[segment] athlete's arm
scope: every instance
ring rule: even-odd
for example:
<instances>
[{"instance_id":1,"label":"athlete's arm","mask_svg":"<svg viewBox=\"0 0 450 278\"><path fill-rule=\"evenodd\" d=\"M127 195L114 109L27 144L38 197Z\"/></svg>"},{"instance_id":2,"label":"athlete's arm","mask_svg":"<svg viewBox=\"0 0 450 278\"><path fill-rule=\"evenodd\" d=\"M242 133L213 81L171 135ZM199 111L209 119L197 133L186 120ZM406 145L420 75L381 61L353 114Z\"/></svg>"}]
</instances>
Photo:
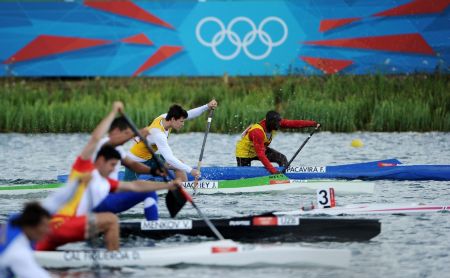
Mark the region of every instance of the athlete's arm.
<instances>
[{"instance_id":1,"label":"athlete's arm","mask_svg":"<svg viewBox=\"0 0 450 278\"><path fill-rule=\"evenodd\" d=\"M145 127L139 130L139 131L142 137L145 138L150 135L148 127ZM135 135L129 139L133 138L133 141L136 143L140 141L140 140L139 136L135 136Z\"/></svg>"},{"instance_id":2,"label":"athlete's arm","mask_svg":"<svg viewBox=\"0 0 450 278\"><path fill-rule=\"evenodd\" d=\"M264 144L264 132L258 129L254 129L249 132L249 139L252 140L255 150L256 153L259 159L267 170L272 174L274 174L278 172L275 167L271 164L265 153L266 149L266 148Z\"/></svg>"},{"instance_id":3,"label":"athlete's arm","mask_svg":"<svg viewBox=\"0 0 450 278\"><path fill-rule=\"evenodd\" d=\"M9 248L12 250L8 250L7 258L7 263L10 268L14 274L18 278L50 278L50 276L36 261L33 255L33 252L29 244L24 235L22 235L16 238Z\"/></svg>"},{"instance_id":4,"label":"athlete's arm","mask_svg":"<svg viewBox=\"0 0 450 278\"><path fill-rule=\"evenodd\" d=\"M189 120L195 118L199 116L206 111L210 109L215 109L217 106L217 101L214 99L209 102L209 103L199 107L187 111L188 115L188 118L185 120Z\"/></svg>"},{"instance_id":5,"label":"athlete's arm","mask_svg":"<svg viewBox=\"0 0 450 278\"><path fill-rule=\"evenodd\" d=\"M193 109L187 110L188 116L186 119L186 120L190 120L199 116L204 112L208 110L209 109L207 104L204 105Z\"/></svg>"},{"instance_id":6,"label":"athlete's arm","mask_svg":"<svg viewBox=\"0 0 450 278\"><path fill-rule=\"evenodd\" d=\"M139 192L146 192L170 189L175 189L177 184L178 185L182 185L182 182L180 180L176 179L171 181L167 183L161 182L147 181L139 180L128 182L119 182L116 192L126 191Z\"/></svg>"},{"instance_id":7,"label":"athlete's arm","mask_svg":"<svg viewBox=\"0 0 450 278\"><path fill-rule=\"evenodd\" d=\"M137 162L133 160L128 157L124 157L126 158L121 160L122 164L132 170L137 173L143 174L147 174L151 172L151 168L143 163Z\"/></svg>"},{"instance_id":8,"label":"athlete's arm","mask_svg":"<svg viewBox=\"0 0 450 278\"><path fill-rule=\"evenodd\" d=\"M280 127L283 128L295 128L312 127L317 125L317 122L309 120L294 120L282 119L280 123Z\"/></svg>"},{"instance_id":9,"label":"athlete's arm","mask_svg":"<svg viewBox=\"0 0 450 278\"><path fill-rule=\"evenodd\" d=\"M192 171L192 167L189 166L180 161L179 159L174 156L172 151L167 141L167 138L165 134L158 129L157 130L156 128L151 130L153 141L157 146L159 151L166 161L169 164L175 168L175 169L182 170L189 173Z\"/></svg>"},{"instance_id":10,"label":"athlete's arm","mask_svg":"<svg viewBox=\"0 0 450 278\"><path fill-rule=\"evenodd\" d=\"M109 137L109 140L103 143L102 146L107 143L108 144L109 144L112 146L119 146L124 144L134 137L134 136L135 135L131 134L120 133L116 135L113 138Z\"/></svg>"},{"instance_id":11,"label":"athlete's arm","mask_svg":"<svg viewBox=\"0 0 450 278\"><path fill-rule=\"evenodd\" d=\"M149 131L148 127L146 127L139 130L139 131L143 138L144 136L144 138L147 137L149 135Z\"/></svg>"},{"instance_id":12,"label":"athlete's arm","mask_svg":"<svg viewBox=\"0 0 450 278\"><path fill-rule=\"evenodd\" d=\"M96 149L98 143L103 137L107 132L109 128L117 113L123 111L123 104L119 101L115 101L113 105L111 112L106 116L94 130L91 135L90 139L87 144L82 151L80 155L82 159L86 160L90 159L93 155Z\"/></svg>"}]
</instances>

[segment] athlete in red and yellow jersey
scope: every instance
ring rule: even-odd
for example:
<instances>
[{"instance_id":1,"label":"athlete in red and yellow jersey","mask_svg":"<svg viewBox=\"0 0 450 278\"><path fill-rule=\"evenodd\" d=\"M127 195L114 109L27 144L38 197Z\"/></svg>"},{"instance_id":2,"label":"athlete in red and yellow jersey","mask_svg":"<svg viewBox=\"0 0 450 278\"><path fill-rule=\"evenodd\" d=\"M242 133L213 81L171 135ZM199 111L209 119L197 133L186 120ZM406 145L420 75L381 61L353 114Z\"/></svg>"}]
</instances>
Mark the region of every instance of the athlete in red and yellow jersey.
<instances>
[{"instance_id":1,"label":"athlete in red and yellow jersey","mask_svg":"<svg viewBox=\"0 0 450 278\"><path fill-rule=\"evenodd\" d=\"M62 245L67 243L85 240L90 233L89 228L93 228L96 233L104 233L105 242L107 250L117 250L119 246L119 229L118 218L111 212L90 213L110 192L128 191L143 192L174 188L174 184L182 184L178 180L167 183L142 181L126 182L119 182L108 177L114 170L121 158L120 153L113 147L109 145L104 146L99 150L94 162L91 159L99 142L107 131L117 112L123 111L123 103L115 102L112 110L93 132L88 143L84 148L74 164L67 184L44 200L44 207L53 214L51 221L51 233L36 245L37 250L53 250Z\"/></svg>"},{"instance_id":2,"label":"athlete in red and yellow jersey","mask_svg":"<svg viewBox=\"0 0 450 278\"><path fill-rule=\"evenodd\" d=\"M238 166L251 166L251 161L256 160L260 160L264 166L270 173L274 174L278 172L276 168L269 162L274 162L283 167L287 166L287 160L285 155L273 149L268 147L272 141L277 131L281 128L296 128L311 127L317 125L316 121L304 120L292 120L282 119L279 113L272 111L267 112L265 120L250 126L243 132L242 137L237 143L236 148L236 157Z\"/></svg>"}]
</instances>

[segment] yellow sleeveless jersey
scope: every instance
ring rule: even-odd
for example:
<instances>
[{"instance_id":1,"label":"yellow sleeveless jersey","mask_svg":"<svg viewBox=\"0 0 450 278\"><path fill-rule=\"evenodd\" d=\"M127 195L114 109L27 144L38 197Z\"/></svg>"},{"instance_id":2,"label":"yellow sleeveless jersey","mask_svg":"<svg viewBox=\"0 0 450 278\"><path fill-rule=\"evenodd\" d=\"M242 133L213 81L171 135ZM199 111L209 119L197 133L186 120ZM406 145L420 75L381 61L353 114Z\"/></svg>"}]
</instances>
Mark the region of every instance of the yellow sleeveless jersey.
<instances>
[{"instance_id":1,"label":"yellow sleeveless jersey","mask_svg":"<svg viewBox=\"0 0 450 278\"><path fill-rule=\"evenodd\" d=\"M146 160L150 160L152 157L152 155L142 141L136 143L131 147L130 152L134 155L138 157ZM147 128L149 131L154 128L159 129L164 133L165 131L164 127L161 122L165 118L161 116L153 120L153 121ZM151 148L152 146L154 153L158 150L157 146L155 144L151 144ZM169 131L169 135L171 131L171 129L170 128Z\"/></svg>"},{"instance_id":2,"label":"yellow sleeveless jersey","mask_svg":"<svg viewBox=\"0 0 450 278\"><path fill-rule=\"evenodd\" d=\"M257 156L253 143L250 139L249 136L250 131L257 129L260 129L264 134L264 145L267 146L270 144L276 132L271 130L271 134L270 138L269 138L261 125L257 123L252 125L245 130L243 134L241 139L237 142L236 147L236 149L235 153L236 157L245 158L252 158Z\"/></svg>"}]
</instances>

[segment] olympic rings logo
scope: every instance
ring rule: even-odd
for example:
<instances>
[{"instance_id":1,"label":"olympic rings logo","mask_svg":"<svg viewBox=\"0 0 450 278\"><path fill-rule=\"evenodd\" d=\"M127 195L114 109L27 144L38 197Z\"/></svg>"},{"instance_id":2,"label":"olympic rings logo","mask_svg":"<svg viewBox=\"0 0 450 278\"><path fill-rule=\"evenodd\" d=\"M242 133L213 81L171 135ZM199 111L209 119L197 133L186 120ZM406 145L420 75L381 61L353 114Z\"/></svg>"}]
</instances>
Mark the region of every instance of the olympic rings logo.
<instances>
[{"instance_id":1,"label":"olympic rings logo","mask_svg":"<svg viewBox=\"0 0 450 278\"><path fill-rule=\"evenodd\" d=\"M204 18L197 24L195 32L198 41L203 45L211 48L216 57L223 60L231 60L235 58L240 54L241 50L251 59L256 60L260 60L269 56L273 48L279 46L287 39L288 33L288 29L286 23L280 18L272 16L266 18L256 27L255 23L251 20L249 18L240 16L231 20L226 28L223 22L219 19L215 17L208 17ZM278 41L274 41L268 33L264 29L265 25L270 22L276 22L280 24L283 29L283 36ZM216 23L221 30L215 34L210 41L206 41L201 35L201 31L204 25L209 22ZM266 51L260 55L256 55L250 52L248 48L257 38L267 47ZM219 52L218 46L224 42L226 37L236 48L235 51L228 55L225 55ZM240 22L247 23L252 29L244 35L242 40L237 33L233 31L233 27Z\"/></svg>"}]
</instances>

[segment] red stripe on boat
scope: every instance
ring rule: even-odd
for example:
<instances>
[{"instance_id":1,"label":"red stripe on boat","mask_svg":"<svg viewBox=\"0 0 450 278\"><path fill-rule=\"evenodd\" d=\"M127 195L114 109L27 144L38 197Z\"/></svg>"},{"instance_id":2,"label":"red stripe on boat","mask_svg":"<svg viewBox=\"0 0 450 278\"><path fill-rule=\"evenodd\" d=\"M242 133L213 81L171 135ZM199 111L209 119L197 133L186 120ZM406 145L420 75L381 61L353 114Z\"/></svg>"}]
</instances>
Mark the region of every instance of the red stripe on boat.
<instances>
[{"instance_id":1,"label":"red stripe on boat","mask_svg":"<svg viewBox=\"0 0 450 278\"><path fill-rule=\"evenodd\" d=\"M335 197L335 193L334 188L329 188L330 192L330 207L332 208L336 206Z\"/></svg>"},{"instance_id":2,"label":"red stripe on boat","mask_svg":"<svg viewBox=\"0 0 450 278\"><path fill-rule=\"evenodd\" d=\"M254 217L252 222L254 226L276 226L278 225L278 221L277 217Z\"/></svg>"},{"instance_id":3,"label":"red stripe on boat","mask_svg":"<svg viewBox=\"0 0 450 278\"><path fill-rule=\"evenodd\" d=\"M270 180L269 183L269 184L273 185L271 184L286 184L291 182L288 180Z\"/></svg>"},{"instance_id":4,"label":"red stripe on boat","mask_svg":"<svg viewBox=\"0 0 450 278\"><path fill-rule=\"evenodd\" d=\"M235 246L231 247L219 247L215 246L217 247L212 247L212 251L213 255L215 253L233 253L238 251L238 247Z\"/></svg>"}]
</instances>

